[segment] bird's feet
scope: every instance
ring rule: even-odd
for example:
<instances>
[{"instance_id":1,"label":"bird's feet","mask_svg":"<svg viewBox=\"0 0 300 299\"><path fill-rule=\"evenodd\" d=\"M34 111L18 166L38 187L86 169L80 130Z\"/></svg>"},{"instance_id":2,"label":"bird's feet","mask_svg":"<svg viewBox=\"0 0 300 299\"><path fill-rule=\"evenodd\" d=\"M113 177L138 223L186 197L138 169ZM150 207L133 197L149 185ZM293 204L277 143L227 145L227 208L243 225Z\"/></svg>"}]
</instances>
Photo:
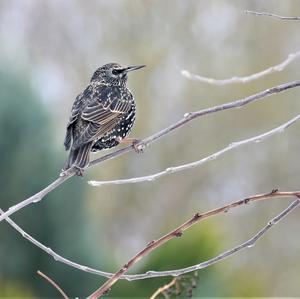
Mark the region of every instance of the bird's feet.
<instances>
[{"instance_id":1,"label":"bird's feet","mask_svg":"<svg viewBox=\"0 0 300 299\"><path fill-rule=\"evenodd\" d=\"M119 143L131 143L131 144L134 149L136 153L143 153L143 152L145 148L145 146L141 140L136 138L123 138L125 139L119 138Z\"/></svg>"},{"instance_id":2,"label":"bird's feet","mask_svg":"<svg viewBox=\"0 0 300 299\"><path fill-rule=\"evenodd\" d=\"M74 166L75 175L82 177L83 177L84 173L84 169L76 166Z\"/></svg>"},{"instance_id":3,"label":"bird's feet","mask_svg":"<svg viewBox=\"0 0 300 299\"><path fill-rule=\"evenodd\" d=\"M139 139L134 139L132 142L132 146L134 149L136 153L143 153L145 148L145 144Z\"/></svg>"},{"instance_id":4,"label":"bird's feet","mask_svg":"<svg viewBox=\"0 0 300 299\"><path fill-rule=\"evenodd\" d=\"M63 168L60 173L59 176L62 177L66 176L74 171L75 175L82 177L83 177L84 171L85 170L76 166L73 166L73 167L66 169Z\"/></svg>"}]
</instances>

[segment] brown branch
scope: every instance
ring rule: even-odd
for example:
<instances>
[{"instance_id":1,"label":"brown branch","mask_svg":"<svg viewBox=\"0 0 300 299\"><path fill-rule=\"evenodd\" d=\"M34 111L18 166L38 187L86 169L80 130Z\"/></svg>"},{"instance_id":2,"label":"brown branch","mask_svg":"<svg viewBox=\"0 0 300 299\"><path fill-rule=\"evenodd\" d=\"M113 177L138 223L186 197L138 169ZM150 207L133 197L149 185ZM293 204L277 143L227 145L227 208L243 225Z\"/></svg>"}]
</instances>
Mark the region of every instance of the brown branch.
<instances>
[{"instance_id":1,"label":"brown branch","mask_svg":"<svg viewBox=\"0 0 300 299\"><path fill-rule=\"evenodd\" d=\"M37 273L49 282L53 287L57 289L59 293L63 296L64 299L69 299L69 298L66 294L57 283L55 283L52 279L42 272L38 270Z\"/></svg>"},{"instance_id":2,"label":"brown branch","mask_svg":"<svg viewBox=\"0 0 300 299\"><path fill-rule=\"evenodd\" d=\"M138 145L142 147L146 146L155 141L163 137L177 129L183 126L187 123L199 117L209 114L234 108L238 108L258 100L283 91L300 86L300 80L299 80L276 86L250 96L234 101L224 104L194 112L185 113L183 118L173 124L141 141ZM71 170L65 173L65 175L60 177L48 186L36 194L17 204L11 207L5 212L0 215L0 222L9 216L23 208L28 205L34 203L41 201L48 193L55 189L63 183L74 175L74 170ZM118 150L114 152L96 159L90 163L89 168L108 160L115 158L133 150L132 146L129 146Z\"/></svg>"},{"instance_id":3,"label":"brown branch","mask_svg":"<svg viewBox=\"0 0 300 299\"><path fill-rule=\"evenodd\" d=\"M174 238L182 236L183 232L195 224L207 218L227 212L231 209L251 202L276 197L297 197L297 200L293 202L290 206L277 216L267 223L268 224L252 238L243 244L238 246L232 250L226 252L219 256L218 256L206 263L206 267L211 265L222 259L223 259L244 248L252 246L262 235L291 211L300 203L299 199L300 195L299 191L291 192L279 192L273 189L271 193L257 195L249 197L201 214L197 213L190 219L178 227L157 240L154 240L147 244L148 245L133 257L98 289L87 298L93 299L98 298L109 291L109 290L122 276L125 273L135 264L145 256L152 252L155 249L161 246L170 240ZM185 272L181 269L177 272L173 270L169 271L164 271L169 273L169 275L177 276L189 272L194 271L200 267L197 264L193 269Z\"/></svg>"},{"instance_id":4,"label":"brown branch","mask_svg":"<svg viewBox=\"0 0 300 299\"><path fill-rule=\"evenodd\" d=\"M52 256L55 260L80 270L90 273L110 278L113 276L113 273L106 272L88 267L84 265L79 264L69 260L61 256L55 252L50 248L42 244L31 236L21 228L14 222L10 218L6 218L6 221L17 231L26 239L34 245L38 247L48 254ZM185 269L177 269L179 270L163 271L149 271L143 274L124 275L120 278L130 281L151 278L157 277L170 276L174 276L179 275L190 272ZM252 196L251 198L267 199L271 197L293 197L299 195L300 191L288 192L278 192L274 190L271 195L270 193L259 195ZM244 199L243 199L222 207L213 211L217 211L226 212L229 208L229 206L237 206L241 204L241 201L245 203L250 202L249 197ZM206 266L207 262L206 262L189 267L197 267L200 269L204 268L204 263ZM217 258L212 258L209 262ZM4 213L3 212L0 208L0 213Z\"/></svg>"},{"instance_id":5,"label":"brown branch","mask_svg":"<svg viewBox=\"0 0 300 299\"><path fill-rule=\"evenodd\" d=\"M113 273L103 271L91 268L87 266L76 263L63 257L55 252L50 248L44 245L35 239L26 232L13 221L8 216L5 220L18 232L26 239L39 248L51 256L57 261L61 262L67 265L88 273L94 274L109 278L113 277ZM182 269L177 270L167 271L149 271L143 274L124 275L120 278L130 281L150 278L176 275L187 273L190 271L182 272L181 274ZM290 197L297 196L297 194L300 194L300 191L288 192L277 192L273 191L274 196L279 197ZM245 198L229 205L237 204L242 201L247 202L250 198ZM268 197L262 198L263 195L256 195L252 197L256 197L255 198L259 197L263 199L271 198L268 192ZM202 269L203 262L191 267L198 267ZM226 206L221 208L225 211L229 208L227 204ZM0 208L0 214L4 212Z\"/></svg>"},{"instance_id":6,"label":"brown branch","mask_svg":"<svg viewBox=\"0 0 300 299\"><path fill-rule=\"evenodd\" d=\"M283 16L267 12L258 12L247 10L245 12L246 14L250 14L258 16L266 16L275 18L283 20L300 20L300 17L296 16Z\"/></svg>"},{"instance_id":7,"label":"brown branch","mask_svg":"<svg viewBox=\"0 0 300 299\"><path fill-rule=\"evenodd\" d=\"M155 292L150 298L150 299L154 299L158 297L157 296L161 294L172 287L177 283L177 279L179 278L175 277L171 282L167 284L162 287L158 288Z\"/></svg>"}]
</instances>

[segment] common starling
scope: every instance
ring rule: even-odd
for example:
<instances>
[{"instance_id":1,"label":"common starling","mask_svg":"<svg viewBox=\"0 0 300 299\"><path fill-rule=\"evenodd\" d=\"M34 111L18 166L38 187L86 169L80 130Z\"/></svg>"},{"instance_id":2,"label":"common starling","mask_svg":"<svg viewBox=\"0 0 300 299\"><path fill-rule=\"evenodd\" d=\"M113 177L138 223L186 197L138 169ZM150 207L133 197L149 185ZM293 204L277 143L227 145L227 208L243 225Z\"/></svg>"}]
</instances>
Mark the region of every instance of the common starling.
<instances>
[{"instance_id":1,"label":"common starling","mask_svg":"<svg viewBox=\"0 0 300 299\"><path fill-rule=\"evenodd\" d=\"M142 68L144 65L137 66L123 67L116 63L109 63L97 69L94 73L87 88L80 94L76 98L72 108L71 113L67 127L64 145L66 150L70 150L68 158L63 171L76 167L76 175L83 175L83 169L89 164L89 153L117 146L120 142L124 141L131 130L135 120L136 105L133 97L126 85L128 72Z\"/></svg>"}]
</instances>

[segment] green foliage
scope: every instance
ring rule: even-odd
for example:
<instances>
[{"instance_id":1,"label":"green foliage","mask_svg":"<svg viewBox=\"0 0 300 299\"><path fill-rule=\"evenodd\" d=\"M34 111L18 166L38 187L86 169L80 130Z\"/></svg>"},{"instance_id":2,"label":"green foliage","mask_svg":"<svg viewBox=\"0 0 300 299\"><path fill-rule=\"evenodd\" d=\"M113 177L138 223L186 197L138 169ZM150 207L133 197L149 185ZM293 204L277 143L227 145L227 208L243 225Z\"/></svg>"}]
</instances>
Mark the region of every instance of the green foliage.
<instances>
[{"instance_id":1,"label":"green foliage","mask_svg":"<svg viewBox=\"0 0 300 299\"><path fill-rule=\"evenodd\" d=\"M193 227L191 230L184 233L182 237L171 240L160 248L154 251L149 257L145 258L145 264L137 271L140 273L150 270L155 270L159 271L182 268L197 264L210 258L217 254L220 241L218 234L218 230L211 224L206 223L202 223ZM170 277L156 278L130 282L123 281L114 287L109 295L114 298L119 296L119 298L123 297L144 296L148 297L155 292L155 290L170 282L173 279ZM197 292L203 296L221 296L223 288L219 278L216 274L215 268L211 267L199 271L196 281ZM181 289L180 298L187 298L191 284L187 283L188 279L192 285L193 280L187 278L191 276L191 274L185 276ZM213 285L207 283L208 280L214 280ZM176 292L172 292L172 298L176 298Z\"/></svg>"}]
</instances>

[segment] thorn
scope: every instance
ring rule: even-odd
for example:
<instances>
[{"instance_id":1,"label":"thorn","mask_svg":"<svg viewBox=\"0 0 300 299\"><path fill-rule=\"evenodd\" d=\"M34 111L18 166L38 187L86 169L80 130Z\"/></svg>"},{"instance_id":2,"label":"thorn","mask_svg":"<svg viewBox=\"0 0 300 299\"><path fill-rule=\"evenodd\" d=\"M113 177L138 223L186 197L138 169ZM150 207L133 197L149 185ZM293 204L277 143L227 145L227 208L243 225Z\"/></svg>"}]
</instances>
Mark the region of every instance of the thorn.
<instances>
[{"instance_id":1,"label":"thorn","mask_svg":"<svg viewBox=\"0 0 300 299\"><path fill-rule=\"evenodd\" d=\"M176 232L173 234L177 237L180 237L184 234L180 231Z\"/></svg>"},{"instance_id":2,"label":"thorn","mask_svg":"<svg viewBox=\"0 0 300 299\"><path fill-rule=\"evenodd\" d=\"M111 290L111 288L110 288L106 290L105 289L104 295L107 295Z\"/></svg>"},{"instance_id":3,"label":"thorn","mask_svg":"<svg viewBox=\"0 0 300 299\"><path fill-rule=\"evenodd\" d=\"M250 200L251 199L248 198L244 199L244 204L248 204Z\"/></svg>"},{"instance_id":4,"label":"thorn","mask_svg":"<svg viewBox=\"0 0 300 299\"><path fill-rule=\"evenodd\" d=\"M153 241L148 242L146 246L148 247L152 245L155 241L156 240L151 240Z\"/></svg>"},{"instance_id":5,"label":"thorn","mask_svg":"<svg viewBox=\"0 0 300 299\"><path fill-rule=\"evenodd\" d=\"M199 219L201 216L199 212L198 211L195 215L194 213L194 218L193 216L194 220L195 220Z\"/></svg>"}]
</instances>

